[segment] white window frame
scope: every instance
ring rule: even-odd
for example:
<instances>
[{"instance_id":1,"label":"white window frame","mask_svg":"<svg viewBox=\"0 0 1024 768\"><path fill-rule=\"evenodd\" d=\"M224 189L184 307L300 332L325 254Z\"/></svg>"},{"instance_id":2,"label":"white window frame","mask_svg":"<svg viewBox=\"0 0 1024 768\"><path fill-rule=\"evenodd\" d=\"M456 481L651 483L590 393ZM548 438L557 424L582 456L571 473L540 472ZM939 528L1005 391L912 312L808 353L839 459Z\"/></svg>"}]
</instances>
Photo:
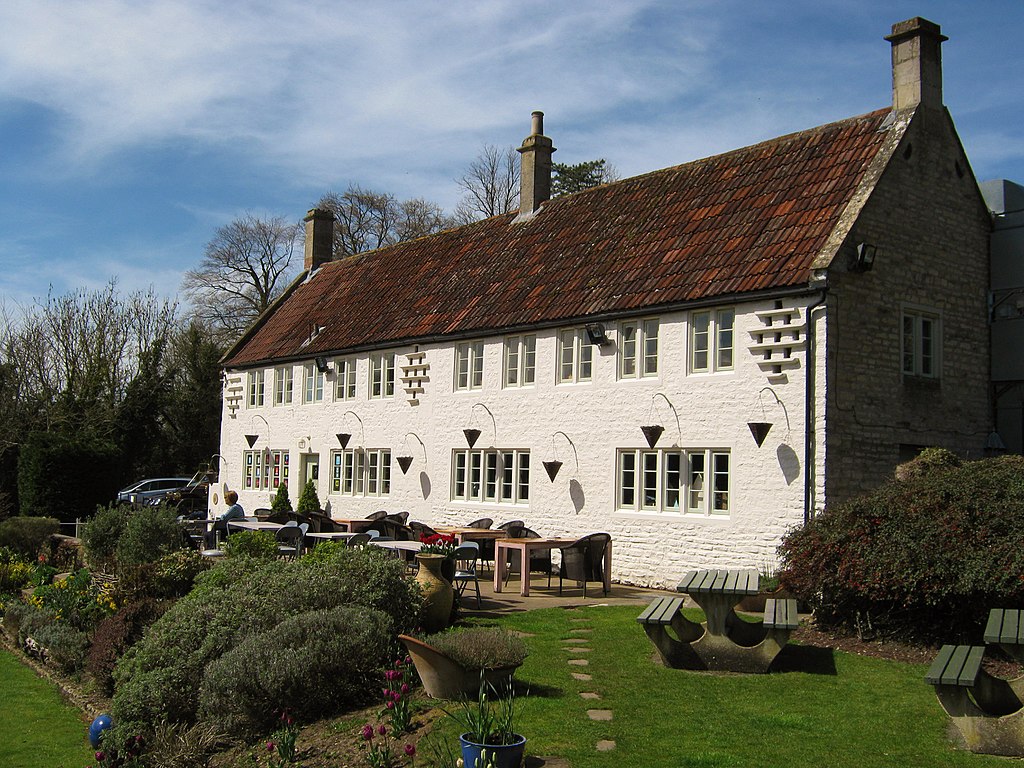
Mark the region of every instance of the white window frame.
<instances>
[{"instance_id":1,"label":"white window frame","mask_svg":"<svg viewBox=\"0 0 1024 768\"><path fill-rule=\"evenodd\" d=\"M619 379L632 379L654 377L658 376L658 364L660 349L659 335L660 325L658 317L637 320L623 321L619 326L619 341L617 353Z\"/></svg>"},{"instance_id":2,"label":"white window frame","mask_svg":"<svg viewBox=\"0 0 1024 768\"><path fill-rule=\"evenodd\" d=\"M537 338L535 334L508 336L504 342L504 358L503 387L508 388L525 388L534 386L536 378L536 344Z\"/></svg>"},{"instance_id":3,"label":"white window frame","mask_svg":"<svg viewBox=\"0 0 1024 768\"><path fill-rule=\"evenodd\" d=\"M265 376L263 370L253 370L248 372L247 401L247 408L253 408L263 407L265 403Z\"/></svg>"},{"instance_id":4,"label":"white window frame","mask_svg":"<svg viewBox=\"0 0 1024 768\"><path fill-rule=\"evenodd\" d=\"M395 381L395 364L396 356L394 352L378 352L370 354L369 399L382 399L394 397Z\"/></svg>"},{"instance_id":5,"label":"white window frame","mask_svg":"<svg viewBox=\"0 0 1024 768\"><path fill-rule=\"evenodd\" d=\"M710 310L691 311L689 321L689 373L707 373L731 371L735 370L735 308L730 307Z\"/></svg>"},{"instance_id":6,"label":"white window frame","mask_svg":"<svg viewBox=\"0 0 1024 768\"><path fill-rule=\"evenodd\" d=\"M556 383L565 384L588 382L592 381L593 375L594 345L590 341L585 328L568 328L559 330L557 339L556 374Z\"/></svg>"},{"instance_id":7,"label":"white window frame","mask_svg":"<svg viewBox=\"0 0 1024 768\"><path fill-rule=\"evenodd\" d=\"M274 369L274 406L289 405L293 402L294 391L293 368L290 366L279 367Z\"/></svg>"},{"instance_id":8,"label":"white window frame","mask_svg":"<svg viewBox=\"0 0 1024 768\"><path fill-rule=\"evenodd\" d=\"M901 308L900 341L900 350L901 370L904 377L921 379L936 380L941 379L941 354L942 340L941 315L937 310L904 304Z\"/></svg>"},{"instance_id":9,"label":"white window frame","mask_svg":"<svg viewBox=\"0 0 1024 768\"><path fill-rule=\"evenodd\" d=\"M245 490L276 490L282 482L287 484L289 475L289 451L279 449L243 450L241 487Z\"/></svg>"},{"instance_id":10,"label":"white window frame","mask_svg":"<svg viewBox=\"0 0 1024 768\"><path fill-rule=\"evenodd\" d=\"M318 367L315 362L308 363L303 366L304 375L303 382L303 404L316 403L323 402L324 386L325 374Z\"/></svg>"},{"instance_id":11,"label":"white window frame","mask_svg":"<svg viewBox=\"0 0 1024 768\"><path fill-rule=\"evenodd\" d=\"M454 379L455 391L461 391L480 390L483 385L484 363L484 343L480 341L458 343L456 347L455 370Z\"/></svg>"},{"instance_id":12,"label":"white window frame","mask_svg":"<svg viewBox=\"0 0 1024 768\"><path fill-rule=\"evenodd\" d=\"M728 449L711 448L663 449L618 449L616 457L616 507L618 511L651 514L681 514L705 517L727 517L731 514L733 473L731 453Z\"/></svg>"},{"instance_id":13,"label":"white window frame","mask_svg":"<svg viewBox=\"0 0 1024 768\"><path fill-rule=\"evenodd\" d=\"M453 449L450 491L451 500L485 504L528 505L530 497L530 450L504 449Z\"/></svg>"},{"instance_id":14,"label":"white window frame","mask_svg":"<svg viewBox=\"0 0 1024 768\"><path fill-rule=\"evenodd\" d=\"M347 358L336 358L335 363L335 376L334 397L336 401L354 400L356 396L356 358L349 357Z\"/></svg>"},{"instance_id":15,"label":"white window frame","mask_svg":"<svg viewBox=\"0 0 1024 768\"><path fill-rule=\"evenodd\" d=\"M355 497L389 497L391 488L392 453L390 449L370 449L355 448L351 449L332 450L330 456L331 470L329 495L337 495Z\"/></svg>"}]
</instances>

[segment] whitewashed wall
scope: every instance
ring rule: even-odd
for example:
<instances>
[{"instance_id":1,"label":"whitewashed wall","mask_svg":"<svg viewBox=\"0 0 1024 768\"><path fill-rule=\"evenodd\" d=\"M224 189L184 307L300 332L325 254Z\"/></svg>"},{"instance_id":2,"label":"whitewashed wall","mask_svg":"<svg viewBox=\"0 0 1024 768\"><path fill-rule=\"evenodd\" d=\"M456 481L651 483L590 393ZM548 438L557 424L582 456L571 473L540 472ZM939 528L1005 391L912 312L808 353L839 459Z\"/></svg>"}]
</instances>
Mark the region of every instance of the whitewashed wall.
<instances>
[{"instance_id":1,"label":"whitewashed wall","mask_svg":"<svg viewBox=\"0 0 1024 768\"><path fill-rule=\"evenodd\" d=\"M418 406L411 406L398 378L410 346L397 348L396 393L392 399L368 400L368 355L358 355L356 400L333 402L334 374L327 376L324 403L302 405L302 365L294 365L295 401L291 406L273 407L273 368L266 368L266 406L254 409L245 408L246 371L227 371L227 387L243 385L242 400L236 410L225 405L222 427L220 483L211 492L211 509L222 510L224 488L236 489L246 510L270 506L271 492L242 491L242 456L248 446L244 434L259 435L254 448L289 449L291 466L290 494L294 504L300 489L301 452L320 454L319 499L334 517L362 517L378 509L403 510L427 524L463 523L484 515L500 522L518 518L543 535L576 536L603 529L614 537L613 579L627 584L673 587L687 569L698 567L772 567L782 535L803 520L805 353L802 347L795 353L802 364L772 378L758 367L749 332L762 323L754 313L775 306L769 302L736 306L734 372L687 375L688 313L661 314L659 377L617 381L616 343L596 350L592 383L556 385L556 330L538 332L536 385L532 388L502 389L503 336L485 338L484 388L468 392L454 392L454 345L423 345L430 373ZM732 512L727 518L616 512L616 448L647 448L640 425L664 425L658 447L715 448L731 450ZM476 447L531 450L531 498L528 506L451 501L452 450L467 448L463 428L481 429ZM338 432L353 434L349 446L392 449L392 487L388 498L354 498L330 494L330 450L338 448ZM774 424L762 447L758 448L746 424L755 420ZM541 462L556 458L564 463L555 481L550 483ZM394 458L402 454L415 457L408 473L403 475ZM817 354L815 360L823 399L825 354ZM555 432L564 431L575 445L579 462L568 442ZM824 319L818 319L818 339L824 339ZM610 337L617 343L616 326L607 323ZM825 455L817 454L819 478Z\"/></svg>"}]
</instances>

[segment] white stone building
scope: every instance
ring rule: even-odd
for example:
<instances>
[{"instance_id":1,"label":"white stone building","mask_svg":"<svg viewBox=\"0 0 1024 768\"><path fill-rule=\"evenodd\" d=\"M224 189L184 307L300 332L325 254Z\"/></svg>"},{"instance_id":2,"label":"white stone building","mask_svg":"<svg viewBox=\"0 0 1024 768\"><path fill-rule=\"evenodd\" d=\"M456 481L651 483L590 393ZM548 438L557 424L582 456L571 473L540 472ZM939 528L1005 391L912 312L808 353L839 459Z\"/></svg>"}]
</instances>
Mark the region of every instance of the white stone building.
<instances>
[{"instance_id":1,"label":"white stone building","mask_svg":"<svg viewBox=\"0 0 1024 768\"><path fill-rule=\"evenodd\" d=\"M830 502L875 487L920 446L942 445L965 455L980 456L991 427L988 386L987 253L990 219L941 98L940 29L929 21L914 19L893 26L893 104L878 111L713 157L549 200L551 147L538 112L523 148L521 211L347 259L331 260L332 217L318 210L307 216L306 272L226 355L220 481L211 491L212 508L222 507L225 488L236 489L246 510L268 506L277 484L286 477L293 501L307 478L315 479L323 506L336 518L361 517L379 509L402 510L429 524L519 519L547 536L611 532L615 546L613 577L622 582L667 587L694 566L771 567L782 535Z\"/></svg>"}]
</instances>

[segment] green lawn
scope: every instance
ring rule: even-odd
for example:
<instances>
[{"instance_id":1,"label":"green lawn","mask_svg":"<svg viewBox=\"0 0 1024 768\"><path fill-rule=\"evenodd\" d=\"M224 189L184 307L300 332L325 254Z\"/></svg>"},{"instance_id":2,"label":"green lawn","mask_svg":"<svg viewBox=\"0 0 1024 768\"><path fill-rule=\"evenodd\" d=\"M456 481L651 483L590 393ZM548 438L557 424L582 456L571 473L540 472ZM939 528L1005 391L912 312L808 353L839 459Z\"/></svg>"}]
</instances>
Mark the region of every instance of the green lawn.
<instances>
[{"instance_id":1,"label":"green lawn","mask_svg":"<svg viewBox=\"0 0 1024 768\"><path fill-rule=\"evenodd\" d=\"M36 675L5 650L0 650L0 766L7 768L83 768L93 762L94 756L87 739L87 727L78 710L65 704L54 686Z\"/></svg>"},{"instance_id":2,"label":"green lawn","mask_svg":"<svg viewBox=\"0 0 1024 768\"><path fill-rule=\"evenodd\" d=\"M771 767L794 768L924 766L1006 766L1006 759L975 755L953 747L946 734L948 720L929 685L923 682L926 666L897 663L811 648L787 648L789 671L760 675L722 675L667 669L651 661L654 648L635 619L640 611L634 607L593 606L575 610L551 609L508 615L499 624L534 636L526 638L532 652L517 676L531 691L522 702L521 732L529 738L528 753L561 756L579 768ZM592 627L588 667L570 667L563 639L574 636L569 629ZM587 709L611 709L614 715L610 723L589 720ZM603 738L615 741L615 751L597 752L594 745ZM586 690L600 693L599 701L586 701L578 695ZM592 681L573 680L571 671L591 673Z\"/></svg>"}]
</instances>

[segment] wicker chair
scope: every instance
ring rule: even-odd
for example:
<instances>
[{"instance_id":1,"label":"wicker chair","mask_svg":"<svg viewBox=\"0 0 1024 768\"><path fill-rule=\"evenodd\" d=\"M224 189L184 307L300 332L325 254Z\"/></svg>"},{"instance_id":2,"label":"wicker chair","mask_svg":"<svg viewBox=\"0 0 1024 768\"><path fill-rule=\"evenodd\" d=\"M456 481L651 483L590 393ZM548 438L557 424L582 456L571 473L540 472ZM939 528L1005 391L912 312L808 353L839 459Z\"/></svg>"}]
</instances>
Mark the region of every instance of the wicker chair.
<instances>
[{"instance_id":1,"label":"wicker chair","mask_svg":"<svg viewBox=\"0 0 1024 768\"><path fill-rule=\"evenodd\" d=\"M606 595L608 590L604 589L606 561L605 555L610 537L608 533L594 533L581 538L572 544L561 548L561 561L559 569L559 594L561 594L563 580L570 580L582 584L584 599L586 596L586 585L588 581L598 581L602 583L602 589Z\"/></svg>"}]
</instances>

